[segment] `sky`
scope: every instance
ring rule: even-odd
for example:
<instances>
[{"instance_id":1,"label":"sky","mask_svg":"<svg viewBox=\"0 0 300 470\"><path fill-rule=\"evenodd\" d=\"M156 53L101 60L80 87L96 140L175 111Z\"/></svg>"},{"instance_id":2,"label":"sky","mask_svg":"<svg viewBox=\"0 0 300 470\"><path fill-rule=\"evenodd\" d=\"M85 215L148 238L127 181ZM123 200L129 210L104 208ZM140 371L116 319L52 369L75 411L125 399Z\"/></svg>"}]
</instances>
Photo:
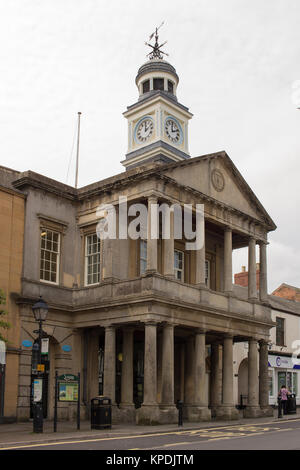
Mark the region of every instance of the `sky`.
<instances>
[{"instance_id":1,"label":"sky","mask_svg":"<svg viewBox=\"0 0 300 470\"><path fill-rule=\"evenodd\" d=\"M122 113L139 98L135 82L138 68L147 60L146 55L150 50L145 44L153 30L164 21L160 34L161 41L168 41L163 49L170 55L167 59L176 69L180 79L177 94L178 100L190 109L194 116L189 125L189 149L192 157L225 150L276 224L278 230L269 234L268 259L269 293L283 282L300 287L299 207L300 203L299 177L300 161L300 99L300 1L296 0L154 0L147 2L131 0L0 0L0 164L20 171L31 170L74 186L75 168L77 113L81 112L79 187L125 171L120 163L127 152L127 123ZM247 249L234 251L233 270L238 273L243 265L247 266Z\"/></svg>"}]
</instances>

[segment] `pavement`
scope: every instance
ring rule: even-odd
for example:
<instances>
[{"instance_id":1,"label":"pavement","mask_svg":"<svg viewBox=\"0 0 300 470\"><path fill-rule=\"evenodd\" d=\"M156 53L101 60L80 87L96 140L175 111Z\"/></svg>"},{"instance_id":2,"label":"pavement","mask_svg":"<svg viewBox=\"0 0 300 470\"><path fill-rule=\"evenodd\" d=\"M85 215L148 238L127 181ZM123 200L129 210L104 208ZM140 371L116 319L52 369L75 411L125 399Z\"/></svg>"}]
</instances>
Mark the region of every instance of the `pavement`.
<instances>
[{"instance_id":1,"label":"pavement","mask_svg":"<svg viewBox=\"0 0 300 470\"><path fill-rule=\"evenodd\" d=\"M220 421L214 420L207 422L185 423L181 426L174 424L146 426L130 424L120 424L112 425L111 429L105 429L99 430L91 429L90 421L81 421L79 430L77 430L77 423L73 421L58 421L57 426L57 431L54 432L53 425L53 421L48 420L44 420L43 427L43 433L33 433L33 421L22 422L9 424L0 424L0 449L12 444L17 445L46 443L84 439L110 438L114 437L133 436L162 433L187 431L195 429L206 429L226 426L258 424L268 424L290 420L300 419L300 410L297 410L297 414L286 415L282 418L278 418L277 410L274 410L274 417L250 419L243 418L231 421Z\"/></svg>"}]
</instances>

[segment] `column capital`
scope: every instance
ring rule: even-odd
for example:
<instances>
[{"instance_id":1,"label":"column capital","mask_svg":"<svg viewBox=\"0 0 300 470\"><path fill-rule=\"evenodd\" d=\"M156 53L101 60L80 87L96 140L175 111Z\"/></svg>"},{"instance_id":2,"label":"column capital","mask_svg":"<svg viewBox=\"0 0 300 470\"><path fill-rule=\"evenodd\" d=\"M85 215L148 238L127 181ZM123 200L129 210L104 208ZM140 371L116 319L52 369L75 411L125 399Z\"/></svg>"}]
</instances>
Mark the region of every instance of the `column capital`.
<instances>
[{"instance_id":1,"label":"column capital","mask_svg":"<svg viewBox=\"0 0 300 470\"><path fill-rule=\"evenodd\" d=\"M231 227L228 225L227 224L224 228L224 232L232 232L232 227Z\"/></svg>"},{"instance_id":2,"label":"column capital","mask_svg":"<svg viewBox=\"0 0 300 470\"><path fill-rule=\"evenodd\" d=\"M207 330L203 328L199 327L201 328L196 328L195 333L195 334L199 334L202 335L200 334L206 335Z\"/></svg>"},{"instance_id":3,"label":"column capital","mask_svg":"<svg viewBox=\"0 0 300 470\"><path fill-rule=\"evenodd\" d=\"M148 326L156 326L158 325L158 321L154 320L153 320L149 319L151 320L146 320L143 322L145 327Z\"/></svg>"},{"instance_id":4,"label":"column capital","mask_svg":"<svg viewBox=\"0 0 300 470\"><path fill-rule=\"evenodd\" d=\"M269 343L270 342L264 339L259 339L258 342L261 347L264 346L268 346Z\"/></svg>"}]
</instances>

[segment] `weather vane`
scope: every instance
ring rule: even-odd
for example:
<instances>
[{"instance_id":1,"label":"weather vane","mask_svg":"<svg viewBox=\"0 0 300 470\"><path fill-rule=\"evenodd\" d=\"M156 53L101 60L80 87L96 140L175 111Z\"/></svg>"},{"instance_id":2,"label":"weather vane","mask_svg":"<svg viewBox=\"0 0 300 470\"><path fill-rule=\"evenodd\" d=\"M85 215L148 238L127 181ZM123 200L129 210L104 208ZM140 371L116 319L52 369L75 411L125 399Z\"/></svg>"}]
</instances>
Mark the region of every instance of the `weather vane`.
<instances>
[{"instance_id":1,"label":"weather vane","mask_svg":"<svg viewBox=\"0 0 300 470\"><path fill-rule=\"evenodd\" d=\"M168 55L168 54L160 50L160 48L164 46L167 42L167 41L160 45L158 43L158 31L164 23L164 21L163 21L160 26L156 28L154 32L150 35L149 40L150 42L154 35L155 37L155 44L153 45L147 42L144 43L153 49L152 50L148 55L150 60L157 59L163 59L163 55L169 56Z\"/></svg>"}]
</instances>

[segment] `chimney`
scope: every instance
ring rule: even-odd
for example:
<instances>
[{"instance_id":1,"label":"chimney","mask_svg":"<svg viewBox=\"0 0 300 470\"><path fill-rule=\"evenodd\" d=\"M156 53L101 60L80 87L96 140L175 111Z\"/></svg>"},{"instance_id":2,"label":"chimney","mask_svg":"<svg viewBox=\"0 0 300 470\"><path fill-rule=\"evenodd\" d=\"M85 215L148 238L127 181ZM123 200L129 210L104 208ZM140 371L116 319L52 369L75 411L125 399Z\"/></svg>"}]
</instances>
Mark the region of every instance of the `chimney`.
<instances>
[{"instance_id":1,"label":"chimney","mask_svg":"<svg viewBox=\"0 0 300 470\"><path fill-rule=\"evenodd\" d=\"M243 287L248 287L248 271L246 271L246 267L244 266L241 267L241 272L234 275L234 283ZM256 286L258 291L259 289L259 282L260 268L260 264L258 263L256 263Z\"/></svg>"}]
</instances>

